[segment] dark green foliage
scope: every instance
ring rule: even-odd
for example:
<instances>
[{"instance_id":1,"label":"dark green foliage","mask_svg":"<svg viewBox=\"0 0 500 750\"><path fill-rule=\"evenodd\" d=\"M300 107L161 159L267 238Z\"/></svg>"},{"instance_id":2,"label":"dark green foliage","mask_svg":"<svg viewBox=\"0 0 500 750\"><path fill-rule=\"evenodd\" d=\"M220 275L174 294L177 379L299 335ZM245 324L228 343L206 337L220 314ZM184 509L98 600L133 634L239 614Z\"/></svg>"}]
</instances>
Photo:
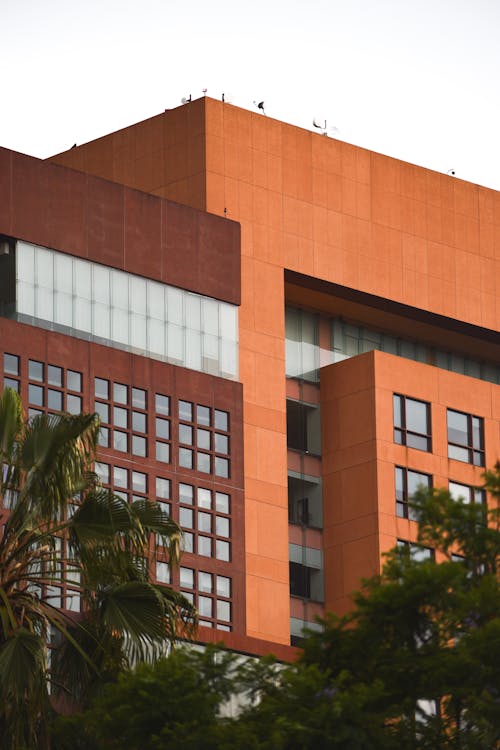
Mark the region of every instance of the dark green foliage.
<instances>
[{"instance_id":1,"label":"dark green foliage","mask_svg":"<svg viewBox=\"0 0 500 750\"><path fill-rule=\"evenodd\" d=\"M355 609L345 617L328 616L322 632L311 633L305 642L303 654L296 664L284 666L269 660L249 660L242 663L211 649L206 655L177 652L156 667L144 667L123 677L84 715L59 726L59 738L67 737L68 744L60 744L53 750L171 750L324 750L494 750L500 748L500 592L498 587L500 467L484 475L491 502L488 514L482 506L455 501L443 489L421 494L414 508L419 515L419 542L436 548L438 561L418 561L406 549L394 549L387 557L382 575L364 583L363 589L355 597ZM229 690L245 698L238 713L229 719L219 712ZM86 733L86 745L71 744L76 735L82 743ZM431 702L438 708L436 715L429 712ZM452 552L463 557L452 561Z\"/></svg>"},{"instance_id":2,"label":"dark green foliage","mask_svg":"<svg viewBox=\"0 0 500 750\"><path fill-rule=\"evenodd\" d=\"M180 529L155 503L140 501L131 505L99 487L96 476L91 470L100 425L97 415L40 415L25 422L18 394L7 388L0 397L0 630L0 747L4 750L43 750L49 747L48 724L53 712L52 700L81 704L134 660L155 659L176 636L188 634L194 622L194 608L178 593L150 582L145 561L154 533L174 566L178 561ZM83 606L81 615L56 609L51 601L51 587L73 586L79 585ZM77 507L71 515L68 505L77 498ZM49 659L48 641L55 645Z\"/></svg>"}]
</instances>

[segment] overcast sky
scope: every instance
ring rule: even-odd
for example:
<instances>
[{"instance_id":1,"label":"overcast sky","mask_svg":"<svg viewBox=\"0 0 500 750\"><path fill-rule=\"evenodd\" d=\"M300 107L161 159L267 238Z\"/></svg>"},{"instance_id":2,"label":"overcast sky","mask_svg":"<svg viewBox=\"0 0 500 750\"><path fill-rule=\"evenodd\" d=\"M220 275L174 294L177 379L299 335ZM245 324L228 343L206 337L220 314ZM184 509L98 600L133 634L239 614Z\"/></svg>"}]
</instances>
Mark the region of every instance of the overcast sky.
<instances>
[{"instance_id":1,"label":"overcast sky","mask_svg":"<svg viewBox=\"0 0 500 750\"><path fill-rule=\"evenodd\" d=\"M200 97L205 87L214 99L224 93L238 106L255 110L253 101L265 101L267 115L311 130L313 117L339 129L335 137L376 151L443 172L454 169L457 177L500 190L500 0L252 0L244 3L233 0L0 0L0 26L2 34L0 145L43 158L179 105L183 96Z\"/></svg>"}]
</instances>

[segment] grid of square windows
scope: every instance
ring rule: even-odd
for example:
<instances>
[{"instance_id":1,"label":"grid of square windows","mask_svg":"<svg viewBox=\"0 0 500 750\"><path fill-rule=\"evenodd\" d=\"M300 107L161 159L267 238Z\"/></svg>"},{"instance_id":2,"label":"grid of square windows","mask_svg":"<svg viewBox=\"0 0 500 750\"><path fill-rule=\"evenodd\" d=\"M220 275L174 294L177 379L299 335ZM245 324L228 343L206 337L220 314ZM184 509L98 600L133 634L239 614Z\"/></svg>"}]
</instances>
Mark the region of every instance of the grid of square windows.
<instances>
[{"instance_id":1,"label":"grid of square windows","mask_svg":"<svg viewBox=\"0 0 500 750\"><path fill-rule=\"evenodd\" d=\"M192 568L181 566L179 573L179 579L180 589L183 594L198 610L200 625L224 631L230 631L232 627L232 578Z\"/></svg>"},{"instance_id":2,"label":"grid of square windows","mask_svg":"<svg viewBox=\"0 0 500 750\"><path fill-rule=\"evenodd\" d=\"M224 478L230 478L230 452L229 415L227 411L216 409L200 404L179 400L178 405L178 436L179 446L178 461L181 468L194 470Z\"/></svg>"},{"instance_id":3,"label":"grid of square windows","mask_svg":"<svg viewBox=\"0 0 500 750\"><path fill-rule=\"evenodd\" d=\"M149 478L147 473L117 465L112 465L102 462L95 462L95 471L101 484L111 489L118 496L128 502L145 499L149 497Z\"/></svg>"},{"instance_id":4,"label":"grid of square windows","mask_svg":"<svg viewBox=\"0 0 500 750\"><path fill-rule=\"evenodd\" d=\"M179 524L183 531L183 548L185 552L195 553L203 557L214 558L229 563L231 559L231 500L229 494L183 483L179 483Z\"/></svg>"},{"instance_id":5,"label":"grid of square windows","mask_svg":"<svg viewBox=\"0 0 500 750\"><path fill-rule=\"evenodd\" d=\"M49 363L45 363L34 359L28 359L27 365L28 385L28 416L34 416L43 412L57 412L66 411L72 414L78 414L82 412L83 406L83 382L82 373L72 369ZM10 387L19 393L21 389L21 358L17 355L5 352L3 358L4 387Z\"/></svg>"},{"instance_id":6,"label":"grid of square windows","mask_svg":"<svg viewBox=\"0 0 500 750\"><path fill-rule=\"evenodd\" d=\"M99 414L101 421L101 429L99 437L99 446L107 448L111 448L122 453L128 453L141 458L146 458L148 454L148 443L147 439L148 425L148 395L145 389L130 386L99 377L95 377L94 381L95 411Z\"/></svg>"}]
</instances>

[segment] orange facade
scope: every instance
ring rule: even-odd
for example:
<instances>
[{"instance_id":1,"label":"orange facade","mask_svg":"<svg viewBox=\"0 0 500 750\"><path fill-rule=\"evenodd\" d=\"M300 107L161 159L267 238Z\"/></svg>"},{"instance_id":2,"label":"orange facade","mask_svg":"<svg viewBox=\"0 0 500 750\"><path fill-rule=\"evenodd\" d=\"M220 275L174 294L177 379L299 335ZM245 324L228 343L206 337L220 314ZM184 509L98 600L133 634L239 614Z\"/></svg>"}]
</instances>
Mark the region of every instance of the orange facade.
<instances>
[{"instance_id":1,"label":"orange facade","mask_svg":"<svg viewBox=\"0 0 500 750\"><path fill-rule=\"evenodd\" d=\"M500 193L393 159L210 99L204 98L54 157L52 161L240 222L241 228L241 304L239 320L239 380L243 383L246 606L246 635L282 644L290 643L290 616L310 622L322 606L289 595L289 544L322 551L324 563L325 608L344 610L361 577L379 570L380 554L399 539L414 539L413 522L395 515L394 464L433 474L434 485L445 485L448 479L475 486L480 480L481 469L447 457L446 408L483 417L487 466L499 458L500 385L388 354L370 353L321 368L319 387L287 380L285 366L285 305L349 321L498 365L500 356ZM399 392L431 404L432 451L425 452L394 444L392 395ZM323 531L288 525L287 476L290 471L323 478ZM287 450L286 398L321 406L323 459ZM319 347L328 349L329 333L324 326ZM202 268L200 272L210 274L224 269Z\"/></svg>"}]
</instances>

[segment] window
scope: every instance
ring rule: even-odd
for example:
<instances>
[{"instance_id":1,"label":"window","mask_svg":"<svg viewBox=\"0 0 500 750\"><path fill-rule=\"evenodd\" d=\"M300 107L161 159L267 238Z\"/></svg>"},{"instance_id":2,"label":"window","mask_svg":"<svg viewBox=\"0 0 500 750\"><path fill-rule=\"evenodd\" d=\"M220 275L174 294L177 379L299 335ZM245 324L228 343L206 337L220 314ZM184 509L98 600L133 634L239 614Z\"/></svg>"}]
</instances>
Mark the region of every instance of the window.
<instances>
[{"instance_id":1,"label":"window","mask_svg":"<svg viewBox=\"0 0 500 750\"><path fill-rule=\"evenodd\" d=\"M455 500L461 500L467 504L475 502L484 505L486 504L485 490L478 488L461 484L456 482L450 481L449 484L449 490L451 497Z\"/></svg>"},{"instance_id":2,"label":"window","mask_svg":"<svg viewBox=\"0 0 500 750\"><path fill-rule=\"evenodd\" d=\"M287 411L287 445L289 449L296 450L317 455L321 455L321 432L320 409L312 405L287 399L286 405Z\"/></svg>"},{"instance_id":3,"label":"window","mask_svg":"<svg viewBox=\"0 0 500 750\"><path fill-rule=\"evenodd\" d=\"M393 399L394 407L394 442L398 444L426 451L431 451L431 431L430 406L428 403L420 401L401 395L395 394Z\"/></svg>"},{"instance_id":4,"label":"window","mask_svg":"<svg viewBox=\"0 0 500 750\"><path fill-rule=\"evenodd\" d=\"M479 466L485 466L484 445L484 423L482 418L448 409L447 414L448 440L448 457L460 461Z\"/></svg>"},{"instance_id":5,"label":"window","mask_svg":"<svg viewBox=\"0 0 500 750\"><path fill-rule=\"evenodd\" d=\"M415 511L410 505L414 498L416 491L421 487L429 489L432 485L432 476L409 469L401 467L395 467L395 474L396 500L396 512L399 517L408 518L411 520L418 520Z\"/></svg>"},{"instance_id":6,"label":"window","mask_svg":"<svg viewBox=\"0 0 500 750\"><path fill-rule=\"evenodd\" d=\"M428 561L434 559L434 550L430 548L422 546L422 545L398 539L397 542L397 548L403 553L408 553L411 559L418 562Z\"/></svg>"}]
</instances>

